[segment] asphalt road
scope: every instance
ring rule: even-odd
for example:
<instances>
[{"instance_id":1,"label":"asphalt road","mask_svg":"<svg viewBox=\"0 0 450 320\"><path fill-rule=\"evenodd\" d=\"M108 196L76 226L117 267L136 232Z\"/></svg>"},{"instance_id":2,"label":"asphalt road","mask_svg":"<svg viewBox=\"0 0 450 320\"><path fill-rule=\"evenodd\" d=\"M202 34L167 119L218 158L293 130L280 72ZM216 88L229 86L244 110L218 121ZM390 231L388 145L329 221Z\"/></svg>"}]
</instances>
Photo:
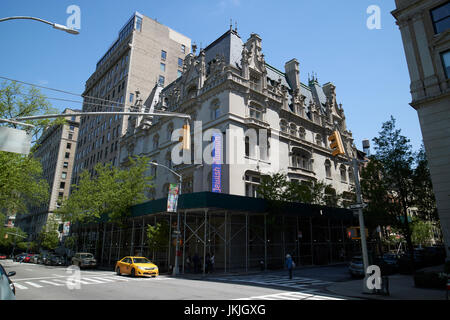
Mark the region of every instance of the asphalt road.
<instances>
[{"instance_id":1,"label":"asphalt road","mask_svg":"<svg viewBox=\"0 0 450 320\"><path fill-rule=\"evenodd\" d=\"M348 278L345 268L327 267L296 270L293 279L289 279L286 272L273 272L261 274L235 275L209 275L205 278L199 277L174 278L170 276L162 275L155 278L134 278L124 275L118 276L113 271L91 270L82 270L78 273L65 267L47 266L28 263L19 263L8 260L0 262L5 268L7 272L16 270L16 275L11 278L16 287L16 300L23 300L249 300L324 300L347 299L343 297L338 297L326 292L325 286L334 281L342 281Z\"/></svg>"}]
</instances>

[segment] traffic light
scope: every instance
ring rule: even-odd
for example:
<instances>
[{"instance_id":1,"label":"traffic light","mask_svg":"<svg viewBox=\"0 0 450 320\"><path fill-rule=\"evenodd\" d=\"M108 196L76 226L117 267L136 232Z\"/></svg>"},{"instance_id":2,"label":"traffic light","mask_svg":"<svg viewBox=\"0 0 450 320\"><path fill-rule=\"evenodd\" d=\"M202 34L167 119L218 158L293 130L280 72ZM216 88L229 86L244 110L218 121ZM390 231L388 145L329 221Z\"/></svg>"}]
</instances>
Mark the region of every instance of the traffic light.
<instances>
[{"instance_id":1,"label":"traffic light","mask_svg":"<svg viewBox=\"0 0 450 320\"><path fill-rule=\"evenodd\" d=\"M330 146L332 150L332 155L335 156L343 154L345 154L345 152L341 137L339 131L336 130L332 132L334 133L327 139L331 142L330 145Z\"/></svg>"},{"instance_id":2,"label":"traffic light","mask_svg":"<svg viewBox=\"0 0 450 320\"><path fill-rule=\"evenodd\" d=\"M357 240L361 239L360 227L356 226L352 226L352 227L347 228L347 237L350 239ZM368 238L368 230L369 229L365 228L365 237Z\"/></svg>"},{"instance_id":3,"label":"traffic light","mask_svg":"<svg viewBox=\"0 0 450 320\"><path fill-rule=\"evenodd\" d=\"M183 126L183 133L182 137L179 138L179 142L181 142L183 143L182 148L184 150L190 150L191 143L190 140L190 126L188 122L186 122Z\"/></svg>"}]
</instances>

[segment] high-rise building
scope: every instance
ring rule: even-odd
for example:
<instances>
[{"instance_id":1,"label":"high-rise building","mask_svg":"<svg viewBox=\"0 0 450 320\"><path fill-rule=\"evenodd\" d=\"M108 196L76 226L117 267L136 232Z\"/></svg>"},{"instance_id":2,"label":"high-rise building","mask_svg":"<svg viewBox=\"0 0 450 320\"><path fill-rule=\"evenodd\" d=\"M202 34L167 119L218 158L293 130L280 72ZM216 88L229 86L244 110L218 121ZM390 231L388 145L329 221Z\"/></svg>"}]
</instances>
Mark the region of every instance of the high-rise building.
<instances>
[{"instance_id":1,"label":"high-rise building","mask_svg":"<svg viewBox=\"0 0 450 320\"><path fill-rule=\"evenodd\" d=\"M33 156L41 161L43 172L43 178L48 182L50 189L50 198L48 202L39 206L30 207L28 213L24 215L18 214L16 218L16 226L18 226L29 235L30 239L35 239L37 235L46 224L49 215L53 214L56 209L60 206L61 201L69 195L70 185L79 130L80 116L65 117L66 123L62 125L55 125L50 127L44 131L36 143L37 146ZM63 112L65 114L80 112L80 110L74 110L66 108Z\"/></svg>"},{"instance_id":2,"label":"high-rise building","mask_svg":"<svg viewBox=\"0 0 450 320\"><path fill-rule=\"evenodd\" d=\"M257 198L257 189L263 176L275 173L285 173L290 181L309 184L322 181L333 187L328 189L330 197L346 192L350 193L354 184L353 172L347 163L347 158L342 156L333 157L328 139L338 127L349 155L356 156L352 133L348 130L342 105L337 102L335 86L329 82L321 85L314 74L305 85L300 80L300 63L295 59L286 62L283 72L268 63L262 51L262 39L256 34L251 34L247 41L243 41L237 31L230 29L198 53L194 51L185 58L183 75L161 90L154 89L154 109L183 113L191 116L191 143L190 154L182 164L174 158L178 153L175 149L179 142L174 130L182 128L185 120L171 117L130 117L128 132L122 139L120 163L125 163L129 156L146 155L153 161L172 169L183 175L182 193L214 191ZM177 178L164 168L154 166L149 173L155 177L153 198L167 197L168 184L178 182ZM206 159L211 152L211 138L216 133L222 140L222 144L213 155L220 155L220 169Z\"/></svg>"},{"instance_id":3,"label":"high-rise building","mask_svg":"<svg viewBox=\"0 0 450 320\"><path fill-rule=\"evenodd\" d=\"M177 79L181 74L185 56L190 52L191 40L187 37L154 20L136 12L120 30L117 38L101 59L97 62L96 69L86 82L84 94L83 111L131 111L137 99L142 100L142 104L148 104L147 100L156 82L163 86ZM107 163L118 164L118 152L121 138L127 128L128 116L117 115L111 116L99 115L101 116L85 116L81 118L79 143L76 154L76 161L73 173L73 183L78 184L79 176L83 170L88 170L92 173L96 163Z\"/></svg>"},{"instance_id":4,"label":"high-rise building","mask_svg":"<svg viewBox=\"0 0 450 320\"><path fill-rule=\"evenodd\" d=\"M410 86L412 98L410 105L417 111L419 119L429 166L444 241L446 245L447 257L450 257L450 129L450 0L396 0L396 9L391 13L397 21L401 34L411 82Z\"/></svg>"}]
</instances>

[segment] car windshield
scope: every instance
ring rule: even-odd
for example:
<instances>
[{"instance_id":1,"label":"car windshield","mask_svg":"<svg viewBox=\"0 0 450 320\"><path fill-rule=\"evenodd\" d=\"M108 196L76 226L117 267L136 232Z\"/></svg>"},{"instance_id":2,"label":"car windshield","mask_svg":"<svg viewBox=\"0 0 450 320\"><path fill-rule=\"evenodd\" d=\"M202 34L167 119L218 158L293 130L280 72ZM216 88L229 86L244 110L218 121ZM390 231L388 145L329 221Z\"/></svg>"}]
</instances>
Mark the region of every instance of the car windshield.
<instances>
[{"instance_id":1,"label":"car windshield","mask_svg":"<svg viewBox=\"0 0 450 320\"><path fill-rule=\"evenodd\" d=\"M93 255L91 254L84 254L80 255L80 258L85 259L92 259L93 257Z\"/></svg>"},{"instance_id":2,"label":"car windshield","mask_svg":"<svg viewBox=\"0 0 450 320\"><path fill-rule=\"evenodd\" d=\"M133 258L134 263L151 263L151 261L150 261L146 258Z\"/></svg>"}]
</instances>

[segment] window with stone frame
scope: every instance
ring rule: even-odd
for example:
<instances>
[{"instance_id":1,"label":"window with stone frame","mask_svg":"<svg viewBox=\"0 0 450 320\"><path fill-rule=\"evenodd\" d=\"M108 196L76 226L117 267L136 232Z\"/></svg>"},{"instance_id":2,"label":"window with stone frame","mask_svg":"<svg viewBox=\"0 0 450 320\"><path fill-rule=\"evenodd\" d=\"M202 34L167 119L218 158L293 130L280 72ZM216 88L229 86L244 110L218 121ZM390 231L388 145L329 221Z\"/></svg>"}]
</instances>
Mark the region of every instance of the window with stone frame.
<instances>
[{"instance_id":1,"label":"window with stone frame","mask_svg":"<svg viewBox=\"0 0 450 320\"><path fill-rule=\"evenodd\" d=\"M312 171L311 158L311 154L305 150L304 150L300 148L294 148L291 157L291 166L295 168L298 168L310 171Z\"/></svg>"},{"instance_id":2,"label":"window with stone frame","mask_svg":"<svg viewBox=\"0 0 450 320\"><path fill-rule=\"evenodd\" d=\"M259 197L258 190L257 190L260 184L261 180L261 179L260 175L253 173L249 172L245 172L245 195L248 197L258 198Z\"/></svg>"},{"instance_id":3,"label":"window with stone frame","mask_svg":"<svg viewBox=\"0 0 450 320\"><path fill-rule=\"evenodd\" d=\"M347 182L347 170L345 166L341 164L340 169L341 182Z\"/></svg>"},{"instance_id":4,"label":"window with stone frame","mask_svg":"<svg viewBox=\"0 0 450 320\"><path fill-rule=\"evenodd\" d=\"M325 165L326 178L332 179L330 178L332 178L331 167L331 161L327 159L326 161L325 159L325 162L324 167Z\"/></svg>"},{"instance_id":5,"label":"window with stone frame","mask_svg":"<svg viewBox=\"0 0 450 320\"><path fill-rule=\"evenodd\" d=\"M305 139L306 137L306 132L304 127L299 127L298 131L299 135L299 136L301 139Z\"/></svg>"},{"instance_id":6,"label":"window with stone frame","mask_svg":"<svg viewBox=\"0 0 450 320\"><path fill-rule=\"evenodd\" d=\"M282 119L281 121L280 119L280 128L281 132L288 133L288 124L286 120Z\"/></svg>"}]
</instances>

